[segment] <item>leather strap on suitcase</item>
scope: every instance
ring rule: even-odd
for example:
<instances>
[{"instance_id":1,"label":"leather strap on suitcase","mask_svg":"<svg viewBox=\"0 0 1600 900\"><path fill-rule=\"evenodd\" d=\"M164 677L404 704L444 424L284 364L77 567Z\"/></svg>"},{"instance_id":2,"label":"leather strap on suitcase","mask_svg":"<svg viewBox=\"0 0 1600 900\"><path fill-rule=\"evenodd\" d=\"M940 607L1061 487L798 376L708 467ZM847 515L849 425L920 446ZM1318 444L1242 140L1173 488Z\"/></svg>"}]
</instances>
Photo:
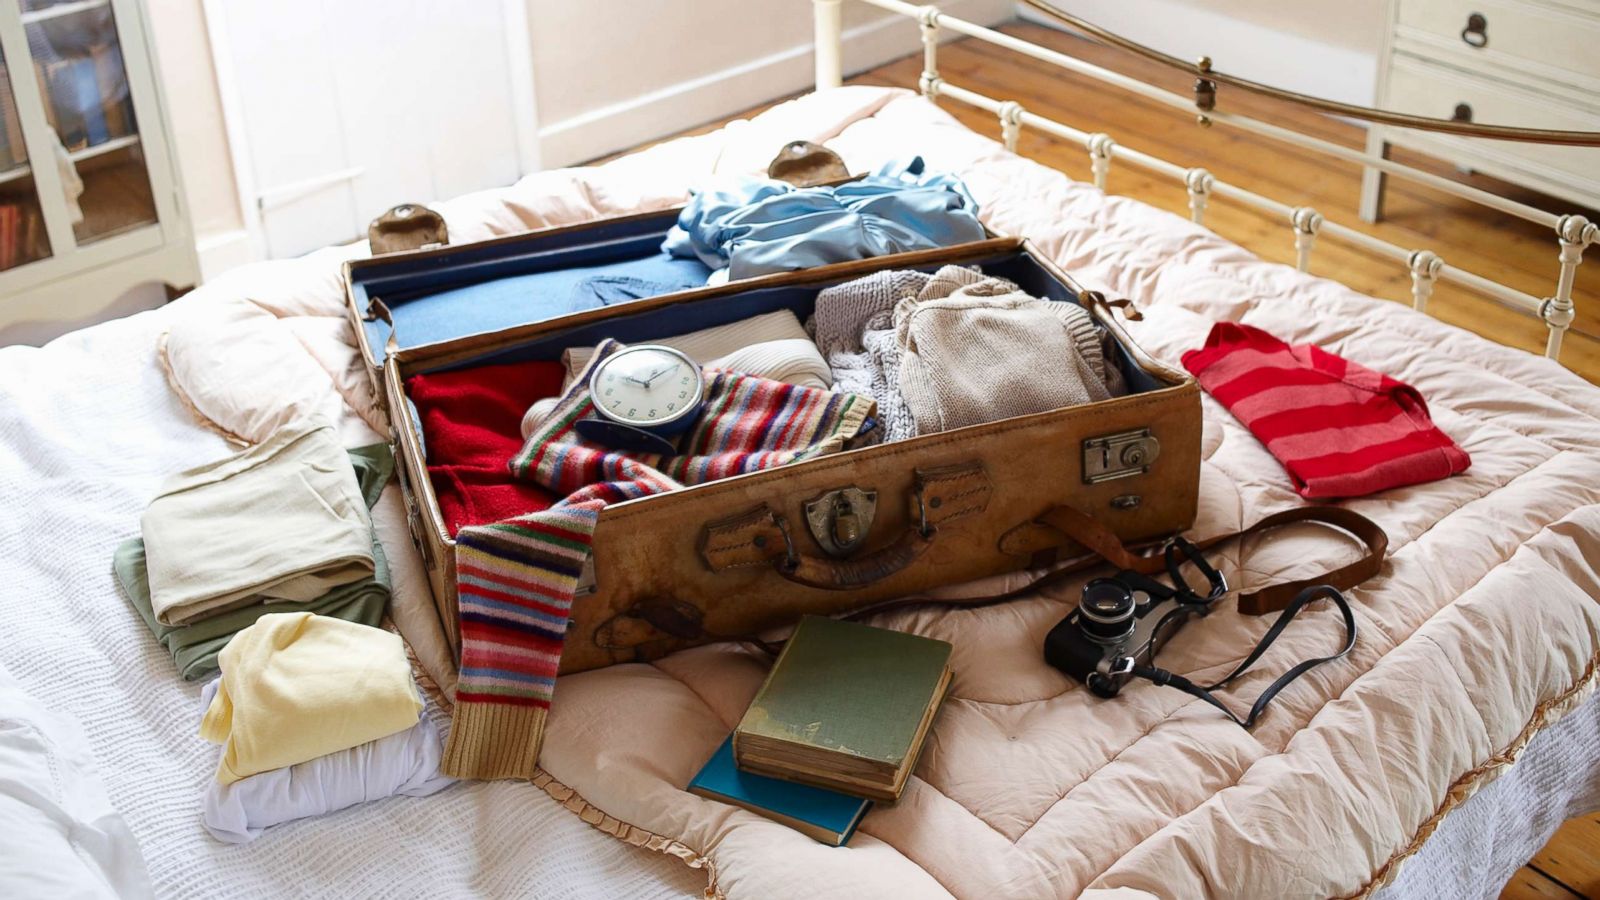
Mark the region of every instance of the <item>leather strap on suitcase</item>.
<instances>
[{"instance_id":1,"label":"leather strap on suitcase","mask_svg":"<svg viewBox=\"0 0 1600 900\"><path fill-rule=\"evenodd\" d=\"M856 619L892 610L934 604L976 607L1017 600L1046 587L1068 580L1085 569L1110 561L1113 566L1145 574L1158 574L1166 566L1162 554L1145 555L1130 551L1112 531L1075 508L1057 505L1018 529L1032 529L1032 542L1037 545L1040 533L1053 534L1056 548L1086 549L1090 552L1018 588L997 595L948 601L914 596L885 601L852 612L845 618ZM1365 552L1359 559L1311 578L1284 582L1239 595L1238 610L1246 615L1262 615L1285 610L1307 589L1325 585L1344 592L1378 573L1387 551L1387 536L1380 526L1361 514L1339 507L1316 505L1289 509L1270 515L1237 532L1219 534L1193 543L1201 551L1230 541L1295 523L1320 524L1347 533L1363 545ZM703 627L703 609L675 598L639 602L618 617L638 620L677 638L745 641L776 653L776 646L752 634L714 634ZM784 552L769 553L753 544L747 564L784 566ZM862 583L860 569L854 583Z\"/></svg>"}]
</instances>

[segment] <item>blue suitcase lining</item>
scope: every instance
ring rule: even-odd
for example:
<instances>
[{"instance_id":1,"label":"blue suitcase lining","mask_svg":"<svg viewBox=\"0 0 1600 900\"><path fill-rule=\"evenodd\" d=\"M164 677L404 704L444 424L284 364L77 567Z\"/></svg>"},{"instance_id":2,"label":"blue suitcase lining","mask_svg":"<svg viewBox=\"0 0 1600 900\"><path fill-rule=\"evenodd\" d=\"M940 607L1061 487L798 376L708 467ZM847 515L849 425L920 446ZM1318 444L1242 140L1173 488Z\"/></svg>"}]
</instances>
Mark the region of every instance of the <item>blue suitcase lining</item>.
<instances>
[{"instance_id":1,"label":"blue suitcase lining","mask_svg":"<svg viewBox=\"0 0 1600 900\"><path fill-rule=\"evenodd\" d=\"M379 298L389 310L397 345L402 348L424 345L550 319L572 312L574 294L583 282L596 277L624 278L686 286L703 284L711 270L698 260L673 258L658 249L677 213L670 211L659 214L608 222L525 241L466 245L456 250L420 258L405 257L365 264L352 271L351 290L358 310L367 310L370 299ZM362 322L369 346L381 365L392 325L374 318Z\"/></svg>"},{"instance_id":2,"label":"blue suitcase lining","mask_svg":"<svg viewBox=\"0 0 1600 900\"><path fill-rule=\"evenodd\" d=\"M646 341L725 324L786 308L803 321L812 313L816 296L827 284L814 284L752 289L738 294L698 302L684 303L612 318L571 329L440 368L433 371L468 368L483 365L559 359L564 349L575 346L591 346L608 337L627 343ZM1062 302L1076 302L1076 294L1024 251L975 261L986 274L1008 278L1032 295ZM1123 370L1131 392L1142 392L1167 387L1132 362L1125 349L1120 347L1119 367ZM938 268L940 264L922 267L927 272Z\"/></svg>"}]
</instances>

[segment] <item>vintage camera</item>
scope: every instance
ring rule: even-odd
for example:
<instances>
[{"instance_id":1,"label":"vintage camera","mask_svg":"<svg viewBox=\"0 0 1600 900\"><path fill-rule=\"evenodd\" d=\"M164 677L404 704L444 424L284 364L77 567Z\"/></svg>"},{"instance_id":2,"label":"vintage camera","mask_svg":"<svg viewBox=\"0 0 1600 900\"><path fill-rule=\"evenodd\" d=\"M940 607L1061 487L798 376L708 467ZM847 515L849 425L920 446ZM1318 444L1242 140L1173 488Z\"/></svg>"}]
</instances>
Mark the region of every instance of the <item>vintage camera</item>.
<instances>
[{"instance_id":1,"label":"vintage camera","mask_svg":"<svg viewBox=\"0 0 1600 900\"><path fill-rule=\"evenodd\" d=\"M1229 589L1223 575L1208 563L1194 545L1181 538L1173 538L1162 551L1171 586L1132 570L1123 570L1113 577L1093 579L1085 585L1080 606L1047 634L1044 651L1047 662L1085 684L1096 696L1113 698L1132 676L1134 666L1152 666L1155 654L1188 620L1205 615ZM1182 570L1187 562L1208 581L1205 594L1192 590Z\"/></svg>"}]
</instances>

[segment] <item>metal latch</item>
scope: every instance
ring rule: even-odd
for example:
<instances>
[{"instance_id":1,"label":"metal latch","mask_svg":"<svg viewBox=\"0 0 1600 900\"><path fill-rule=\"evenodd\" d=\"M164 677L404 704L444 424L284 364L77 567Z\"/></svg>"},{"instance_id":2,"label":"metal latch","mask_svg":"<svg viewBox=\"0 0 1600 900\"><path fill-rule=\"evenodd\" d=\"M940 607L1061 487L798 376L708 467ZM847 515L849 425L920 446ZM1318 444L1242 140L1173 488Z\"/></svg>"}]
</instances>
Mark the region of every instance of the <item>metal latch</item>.
<instances>
[{"instance_id":1,"label":"metal latch","mask_svg":"<svg viewBox=\"0 0 1600 900\"><path fill-rule=\"evenodd\" d=\"M827 492L805 504L805 515L810 532L824 552L833 557L843 557L857 550L865 541L875 516L877 492L852 486Z\"/></svg>"},{"instance_id":2,"label":"metal latch","mask_svg":"<svg viewBox=\"0 0 1600 900\"><path fill-rule=\"evenodd\" d=\"M1085 439L1082 443L1084 483L1092 484L1146 473L1160 454L1160 444L1147 428Z\"/></svg>"},{"instance_id":3,"label":"metal latch","mask_svg":"<svg viewBox=\"0 0 1600 900\"><path fill-rule=\"evenodd\" d=\"M594 593L598 590L593 553L587 555L578 580L574 588L574 596L587 596Z\"/></svg>"}]
</instances>

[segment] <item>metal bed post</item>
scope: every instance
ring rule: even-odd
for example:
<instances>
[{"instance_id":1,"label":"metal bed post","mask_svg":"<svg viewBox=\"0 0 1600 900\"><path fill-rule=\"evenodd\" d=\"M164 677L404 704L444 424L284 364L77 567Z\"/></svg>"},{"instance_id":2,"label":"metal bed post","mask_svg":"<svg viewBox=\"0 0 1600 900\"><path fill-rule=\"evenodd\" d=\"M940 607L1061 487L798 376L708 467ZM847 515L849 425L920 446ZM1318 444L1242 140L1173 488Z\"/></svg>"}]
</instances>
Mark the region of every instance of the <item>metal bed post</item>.
<instances>
[{"instance_id":1,"label":"metal bed post","mask_svg":"<svg viewBox=\"0 0 1600 900\"><path fill-rule=\"evenodd\" d=\"M1296 207L1290 213L1290 223L1294 232L1294 242L1296 253L1296 269L1301 272L1309 272L1310 257L1318 234L1324 222L1324 216L1311 207Z\"/></svg>"},{"instance_id":2,"label":"metal bed post","mask_svg":"<svg viewBox=\"0 0 1600 900\"><path fill-rule=\"evenodd\" d=\"M938 72L937 64L938 30L937 20L939 13L938 8L931 6L923 6L918 18L924 57L923 68L919 81L919 89L923 96L931 100L936 99L943 81Z\"/></svg>"},{"instance_id":3,"label":"metal bed post","mask_svg":"<svg viewBox=\"0 0 1600 900\"><path fill-rule=\"evenodd\" d=\"M1540 304L1538 312L1549 328L1545 356L1554 359L1558 358L1564 333L1575 318L1575 308L1571 295L1577 266L1581 263L1584 248L1597 240L1597 226L1580 215L1566 215L1557 222L1556 231L1560 245L1560 272L1555 295Z\"/></svg>"},{"instance_id":4,"label":"metal bed post","mask_svg":"<svg viewBox=\"0 0 1600 900\"><path fill-rule=\"evenodd\" d=\"M817 90L839 87L842 83L842 0L812 0L814 24L815 84Z\"/></svg>"},{"instance_id":5,"label":"metal bed post","mask_svg":"<svg viewBox=\"0 0 1600 900\"><path fill-rule=\"evenodd\" d=\"M1115 141L1106 133L1093 133L1086 138L1085 145L1090 157L1092 179L1095 186L1103 191L1105 191L1111 162L1116 146Z\"/></svg>"},{"instance_id":6,"label":"metal bed post","mask_svg":"<svg viewBox=\"0 0 1600 900\"><path fill-rule=\"evenodd\" d=\"M1443 259L1431 250L1415 250L1406 261L1411 273L1413 308L1420 312L1426 312L1427 303L1433 292L1435 282L1444 266Z\"/></svg>"},{"instance_id":7,"label":"metal bed post","mask_svg":"<svg viewBox=\"0 0 1600 900\"><path fill-rule=\"evenodd\" d=\"M1216 179L1209 171L1202 167L1194 167L1187 170L1184 177L1185 184L1188 194L1188 204L1190 211L1190 218L1193 223L1203 225L1204 216L1209 197L1215 184Z\"/></svg>"},{"instance_id":8,"label":"metal bed post","mask_svg":"<svg viewBox=\"0 0 1600 900\"><path fill-rule=\"evenodd\" d=\"M1022 123L1025 111L1022 105L1016 101L1006 101L1001 104L998 114L1000 120L1002 141L1007 151L1016 152Z\"/></svg>"}]
</instances>

